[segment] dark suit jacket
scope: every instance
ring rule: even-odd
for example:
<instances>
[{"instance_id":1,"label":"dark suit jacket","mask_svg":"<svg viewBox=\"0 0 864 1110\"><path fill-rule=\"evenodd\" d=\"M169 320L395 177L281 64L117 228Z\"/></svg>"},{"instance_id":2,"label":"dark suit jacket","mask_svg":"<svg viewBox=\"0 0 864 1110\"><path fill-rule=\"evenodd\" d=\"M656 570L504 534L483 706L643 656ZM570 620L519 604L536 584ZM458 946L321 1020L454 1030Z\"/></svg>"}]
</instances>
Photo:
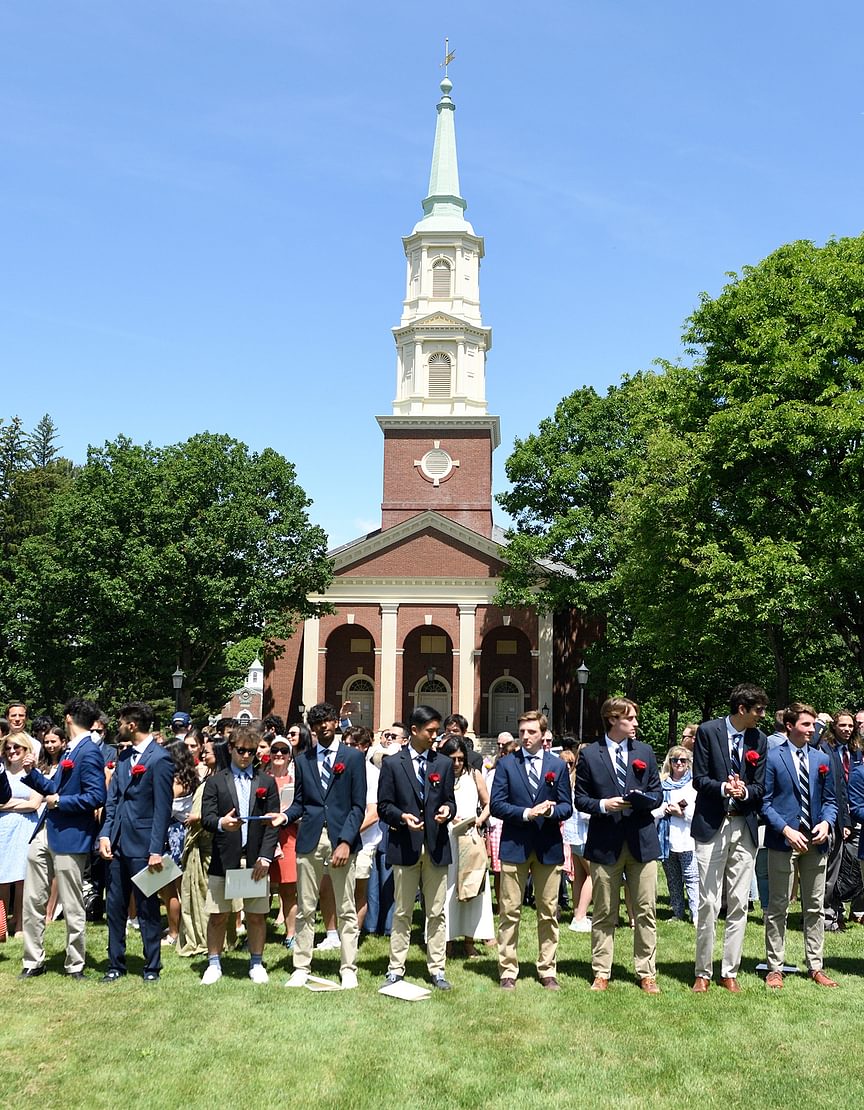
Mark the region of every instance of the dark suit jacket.
<instances>
[{"instance_id":1,"label":"dark suit jacket","mask_svg":"<svg viewBox=\"0 0 864 1110\"><path fill-rule=\"evenodd\" d=\"M574 799L577 810L591 814L584 853L586 859L603 864L611 864L617 862L625 842L635 859L646 862L660 858L660 846L652 811L661 804L663 797L656 760L652 747L641 741L629 739L625 794L637 790L631 810L620 813L602 813L600 800L621 796L622 792L606 742L604 736L581 750L577 764L574 791ZM645 763L644 769L638 771L633 764L637 761Z\"/></svg>"},{"instance_id":2,"label":"dark suit jacket","mask_svg":"<svg viewBox=\"0 0 864 1110\"><path fill-rule=\"evenodd\" d=\"M848 798L850 815L854 821L859 823L864 822L864 763L859 762L851 766L848 784ZM864 834L859 839L859 848L858 855L859 859L864 858Z\"/></svg>"},{"instance_id":3,"label":"dark suit jacket","mask_svg":"<svg viewBox=\"0 0 864 1110\"><path fill-rule=\"evenodd\" d=\"M499 851L500 860L509 863L523 863L534 853L541 864L562 864L564 856L560 823L570 817L573 810L572 795L567 764L547 751L543 753L539 788L536 797L532 794L521 749L503 757L496 764L490 799L491 814L503 821ZM544 800L551 800L556 804L550 817L523 821L523 811ZM547 775L555 776L548 782Z\"/></svg>"},{"instance_id":4,"label":"dark suit jacket","mask_svg":"<svg viewBox=\"0 0 864 1110\"><path fill-rule=\"evenodd\" d=\"M813 749L826 755L830 761L833 776L837 809L837 816L834 826L835 835L842 837L843 828L851 828L852 822L850 818L847 791L847 785L844 773L840 751L823 738L813 745ZM852 769L850 764L850 775Z\"/></svg>"},{"instance_id":5,"label":"dark suit jacket","mask_svg":"<svg viewBox=\"0 0 864 1110\"><path fill-rule=\"evenodd\" d=\"M718 718L701 724L697 730L693 760L693 780L697 795L691 827L691 833L696 841L706 844L716 836L728 812L722 788L731 772L726 718ZM748 789L748 798L736 803L733 812L745 816L754 844L758 844L758 814L761 808L764 791L767 738L758 728L745 730L743 738L741 777ZM747 759L747 752L755 751L760 759L754 764Z\"/></svg>"},{"instance_id":6,"label":"dark suit jacket","mask_svg":"<svg viewBox=\"0 0 864 1110\"><path fill-rule=\"evenodd\" d=\"M103 742L101 745L94 744L103 761L103 766L107 767L108 764L112 762L116 763L117 755L117 747Z\"/></svg>"},{"instance_id":7,"label":"dark suit jacket","mask_svg":"<svg viewBox=\"0 0 864 1110\"><path fill-rule=\"evenodd\" d=\"M0 805L4 804L11 799L11 787L5 769L0 768Z\"/></svg>"},{"instance_id":8,"label":"dark suit jacket","mask_svg":"<svg viewBox=\"0 0 864 1110\"><path fill-rule=\"evenodd\" d=\"M295 793L293 802L285 813L289 825L301 819L296 844L296 853L309 854L317 848L323 829L326 825L331 846L335 849L339 842L347 843L351 852L359 851L360 844L359 830L366 812L366 786L365 759L359 751L340 742L337 746L329 785L325 794L322 789L317 761L317 744L295 759ZM340 773L335 770L340 763L344 768Z\"/></svg>"},{"instance_id":9,"label":"dark suit jacket","mask_svg":"<svg viewBox=\"0 0 864 1110\"><path fill-rule=\"evenodd\" d=\"M797 760L790 751L790 745L786 743L767 752L765 790L761 812L766 820L765 847L776 850L792 851L781 830L787 825L797 830L801 820L801 794L797 772ZM807 745L805 749L808 759L810 821L811 828L824 820L833 830L837 817L837 810L833 771L828 757L823 753ZM821 852L828 851L828 842L815 847ZM825 772L820 774L820 767L825 767Z\"/></svg>"},{"instance_id":10,"label":"dark suit jacket","mask_svg":"<svg viewBox=\"0 0 864 1110\"><path fill-rule=\"evenodd\" d=\"M168 826L172 818L174 765L170 755L157 742L150 742L140 761L132 761L133 751L128 748L121 753L109 786L100 836L109 838L113 851L127 858L141 859L164 852ZM144 768L143 774L131 775L132 762L139 762Z\"/></svg>"},{"instance_id":11,"label":"dark suit jacket","mask_svg":"<svg viewBox=\"0 0 864 1110\"><path fill-rule=\"evenodd\" d=\"M433 816L442 805L449 805L451 821L457 812L454 792L454 766L452 760L431 750L427 753L426 785L422 804L420 798L420 790L412 759L412 749L409 742L397 755L385 757L382 761L378 792L378 816L390 827L386 858L391 865L412 865L417 864L424 844L433 863L440 866L448 865L452 860L447 824L437 824ZM423 820L424 830L412 830L402 823L402 813L410 813Z\"/></svg>"},{"instance_id":12,"label":"dark suit jacket","mask_svg":"<svg viewBox=\"0 0 864 1110\"><path fill-rule=\"evenodd\" d=\"M243 851L241 830L230 832L219 829L219 819L234 809L239 817L279 813L279 794L274 778L259 771L254 773L250 788L249 805L246 814L241 814L234 776L229 766L206 779L202 798L201 819L202 827L214 835L213 848L209 872L213 876L224 876L226 869L238 869ZM279 830L268 821L256 821L247 822L247 839L245 855L249 867L259 858L272 861L278 841ZM265 794L257 796L262 789Z\"/></svg>"},{"instance_id":13,"label":"dark suit jacket","mask_svg":"<svg viewBox=\"0 0 864 1110\"><path fill-rule=\"evenodd\" d=\"M49 778L34 768L22 780L25 785L44 795L58 794L58 805L52 809L45 807L33 835L45 825L49 849L58 854L83 854L91 852L98 829L95 811L105 805L106 795L104 766L100 752L86 736L72 750L63 753L62 760L72 762L73 768L61 769Z\"/></svg>"}]
</instances>

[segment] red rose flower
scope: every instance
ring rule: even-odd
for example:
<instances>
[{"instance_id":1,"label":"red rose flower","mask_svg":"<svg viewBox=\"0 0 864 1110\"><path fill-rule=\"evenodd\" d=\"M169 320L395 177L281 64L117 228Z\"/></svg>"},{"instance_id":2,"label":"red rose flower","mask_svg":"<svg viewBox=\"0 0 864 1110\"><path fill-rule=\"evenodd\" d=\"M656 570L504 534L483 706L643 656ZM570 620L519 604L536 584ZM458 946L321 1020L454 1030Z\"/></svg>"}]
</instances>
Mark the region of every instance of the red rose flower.
<instances>
[{"instance_id":1,"label":"red rose flower","mask_svg":"<svg viewBox=\"0 0 864 1110\"><path fill-rule=\"evenodd\" d=\"M429 776L429 781L433 786L437 786L440 782L440 775L436 772L432 772Z\"/></svg>"},{"instance_id":2,"label":"red rose flower","mask_svg":"<svg viewBox=\"0 0 864 1110\"><path fill-rule=\"evenodd\" d=\"M63 759L61 762L61 768L64 770L70 770L74 768L74 762L70 759Z\"/></svg>"},{"instance_id":3,"label":"red rose flower","mask_svg":"<svg viewBox=\"0 0 864 1110\"><path fill-rule=\"evenodd\" d=\"M746 761L752 766L754 766L758 763L759 759L759 753L755 750L751 749L746 752L745 757Z\"/></svg>"},{"instance_id":4,"label":"red rose flower","mask_svg":"<svg viewBox=\"0 0 864 1110\"><path fill-rule=\"evenodd\" d=\"M545 782L550 786L554 784L556 777L555 772L550 771L545 774Z\"/></svg>"},{"instance_id":5,"label":"red rose flower","mask_svg":"<svg viewBox=\"0 0 864 1110\"><path fill-rule=\"evenodd\" d=\"M131 775L135 777L139 777L146 772L146 767L142 764L138 763L131 767Z\"/></svg>"},{"instance_id":6,"label":"red rose flower","mask_svg":"<svg viewBox=\"0 0 864 1110\"><path fill-rule=\"evenodd\" d=\"M256 789L256 797L259 799L264 799L268 794L267 788L261 787Z\"/></svg>"},{"instance_id":7,"label":"red rose flower","mask_svg":"<svg viewBox=\"0 0 864 1110\"><path fill-rule=\"evenodd\" d=\"M269 753L263 753L260 757L260 763L265 764L269 763L271 758Z\"/></svg>"},{"instance_id":8,"label":"red rose flower","mask_svg":"<svg viewBox=\"0 0 864 1110\"><path fill-rule=\"evenodd\" d=\"M823 777L828 774L829 768L827 764L821 764L818 769L818 774Z\"/></svg>"},{"instance_id":9,"label":"red rose flower","mask_svg":"<svg viewBox=\"0 0 864 1110\"><path fill-rule=\"evenodd\" d=\"M640 759L634 759L632 764L635 772L642 774L647 768L647 764Z\"/></svg>"},{"instance_id":10,"label":"red rose flower","mask_svg":"<svg viewBox=\"0 0 864 1110\"><path fill-rule=\"evenodd\" d=\"M345 768L345 764L341 762L336 762L333 767L333 773L336 775L340 775L344 772Z\"/></svg>"},{"instance_id":11,"label":"red rose flower","mask_svg":"<svg viewBox=\"0 0 864 1110\"><path fill-rule=\"evenodd\" d=\"M115 761L111 760L113 761L109 761L106 765L106 768L109 769L113 770L115 767Z\"/></svg>"}]
</instances>

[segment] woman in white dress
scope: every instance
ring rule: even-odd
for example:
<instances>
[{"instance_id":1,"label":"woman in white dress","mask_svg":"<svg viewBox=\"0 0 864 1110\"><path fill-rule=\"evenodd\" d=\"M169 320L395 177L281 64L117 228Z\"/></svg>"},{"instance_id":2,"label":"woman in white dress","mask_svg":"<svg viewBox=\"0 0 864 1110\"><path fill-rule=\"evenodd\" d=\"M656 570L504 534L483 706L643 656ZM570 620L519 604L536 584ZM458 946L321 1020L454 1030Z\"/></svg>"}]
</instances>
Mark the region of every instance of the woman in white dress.
<instances>
[{"instance_id":1,"label":"woman in white dress","mask_svg":"<svg viewBox=\"0 0 864 1110\"><path fill-rule=\"evenodd\" d=\"M495 935L489 878L487 872L478 895L461 902L458 897L459 841L465 837L476 838L482 844L482 835L479 831L489 817L489 794L482 773L469 767L467 759L467 748L461 737L450 737L439 748L440 753L451 758L454 764L457 813L449 827L452 861L448 869L445 915L448 943L463 936L466 955L470 958L478 956L474 940L490 941Z\"/></svg>"},{"instance_id":2,"label":"woman in white dress","mask_svg":"<svg viewBox=\"0 0 864 1110\"><path fill-rule=\"evenodd\" d=\"M10 800L0 807L0 899L5 904L9 935L22 936L22 905L24 878L26 870L28 846L38 820L38 812L44 800L42 795L32 790L21 781L24 775L23 759L34 752L30 739L21 734L5 737L3 744L3 760L12 794ZM10 910L14 901L14 916Z\"/></svg>"}]
</instances>

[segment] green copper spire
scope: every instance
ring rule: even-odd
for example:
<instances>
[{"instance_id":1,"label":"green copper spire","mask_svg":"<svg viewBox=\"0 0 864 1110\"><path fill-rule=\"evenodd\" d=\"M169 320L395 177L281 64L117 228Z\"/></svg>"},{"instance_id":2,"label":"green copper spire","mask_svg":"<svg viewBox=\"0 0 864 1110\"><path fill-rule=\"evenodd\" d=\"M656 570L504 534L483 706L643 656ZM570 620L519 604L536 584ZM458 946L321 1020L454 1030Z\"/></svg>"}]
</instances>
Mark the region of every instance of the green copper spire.
<instances>
[{"instance_id":1,"label":"green copper spire","mask_svg":"<svg viewBox=\"0 0 864 1110\"><path fill-rule=\"evenodd\" d=\"M440 85L442 95L437 107L438 114L428 192L423 204L424 217L415 227L415 231L441 230L466 231L473 235L473 230L463 215L467 205L460 193L454 117L455 105L451 97L452 83L446 75Z\"/></svg>"}]
</instances>

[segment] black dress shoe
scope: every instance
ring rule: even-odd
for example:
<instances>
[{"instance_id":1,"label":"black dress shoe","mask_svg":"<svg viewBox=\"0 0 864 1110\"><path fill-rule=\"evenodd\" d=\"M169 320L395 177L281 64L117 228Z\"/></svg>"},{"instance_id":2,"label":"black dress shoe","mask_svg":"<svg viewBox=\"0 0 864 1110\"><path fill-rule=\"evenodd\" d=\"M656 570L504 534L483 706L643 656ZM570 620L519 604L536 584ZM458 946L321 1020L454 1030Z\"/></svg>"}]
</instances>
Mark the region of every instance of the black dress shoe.
<instances>
[{"instance_id":1,"label":"black dress shoe","mask_svg":"<svg viewBox=\"0 0 864 1110\"><path fill-rule=\"evenodd\" d=\"M70 972L65 972L66 977L77 981L81 981L86 979L86 974L82 971L74 971Z\"/></svg>"},{"instance_id":2,"label":"black dress shoe","mask_svg":"<svg viewBox=\"0 0 864 1110\"><path fill-rule=\"evenodd\" d=\"M452 989L450 982L445 977L443 974L439 973L431 979L434 988L443 991L448 991Z\"/></svg>"},{"instance_id":3,"label":"black dress shoe","mask_svg":"<svg viewBox=\"0 0 864 1110\"><path fill-rule=\"evenodd\" d=\"M125 973L112 969L111 969L100 978L99 982L104 983L113 983L125 976Z\"/></svg>"},{"instance_id":4,"label":"black dress shoe","mask_svg":"<svg viewBox=\"0 0 864 1110\"><path fill-rule=\"evenodd\" d=\"M45 965L41 965L31 968L24 968L18 976L18 980L25 980L45 974L46 970Z\"/></svg>"},{"instance_id":5,"label":"black dress shoe","mask_svg":"<svg viewBox=\"0 0 864 1110\"><path fill-rule=\"evenodd\" d=\"M159 981L160 976L158 972L147 971L142 973L142 978L144 982L155 982Z\"/></svg>"}]
</instances>

